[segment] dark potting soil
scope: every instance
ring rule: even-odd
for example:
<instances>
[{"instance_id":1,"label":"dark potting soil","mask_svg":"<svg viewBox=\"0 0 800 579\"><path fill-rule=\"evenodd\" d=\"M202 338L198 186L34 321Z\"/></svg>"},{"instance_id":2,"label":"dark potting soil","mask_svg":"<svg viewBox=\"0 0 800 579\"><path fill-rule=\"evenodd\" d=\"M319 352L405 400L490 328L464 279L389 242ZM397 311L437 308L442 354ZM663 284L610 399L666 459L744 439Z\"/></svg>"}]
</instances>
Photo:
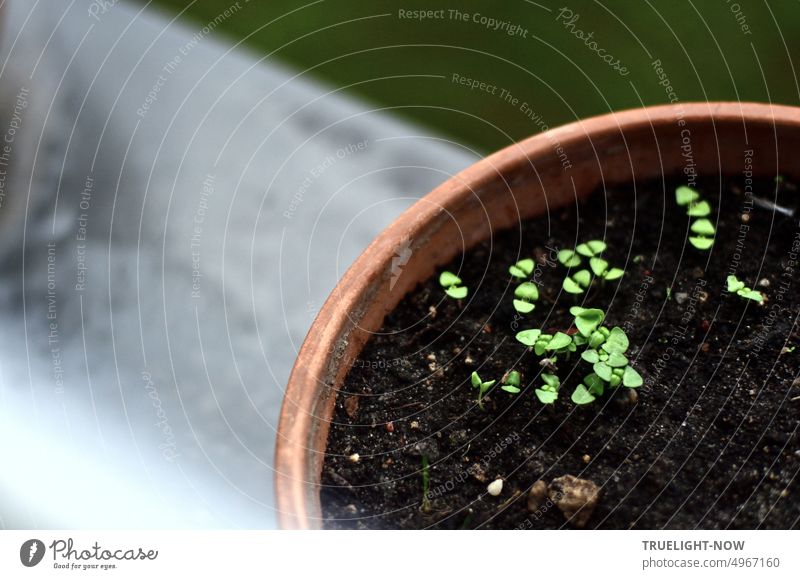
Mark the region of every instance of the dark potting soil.
<instances>
[{"instance_id":1,"label":"dark potting soil","mask_svg":"<svg viewBox=\"0 0 800 579\"><path fill-rule=\"evenodd\" d=\"M321 502L327 528L520 528L549 529L572 526L558 506L545 498L533 513L527 507L528 491L539 479L541 487L566 474L592 481L601 491L586 528L798 528L800 513L798 422L800 411L800 340L798 282L800 231L797 219L753 204L753 195L795 210L800 192L790 182L756 181L750 189L743 179L700 180L696 187L713 206L712 221L718 217L715 245L710 253L694 249L686 240L690 219L674 200L675 183L650 182L595 193L584 202L526 222L459 256L444 268L459 274L470 292L462 303L445 297L435 277L420 285L402 301L355 361L337 398L322 477ZM526 327L568 331L573 319L568 309L577 303L607 311L606 326L621 326L630 338L629 359L645 381L635 392L622 387L586 406L575 406L569 396L592 367L577 356L557 362L562 386L556 404L545 407L533 393L541 384L540 358L513 338ZM580 299L560 291L566 269L555 261L556 251L590 239L604 239L608 245L604 257L627 272L620 282L597 283ZM509 265L524 257L536 258L540 298L533 313L521 317L511 306L516 282L506 273ZM522 373L522 392L514 396L495 387L479 409L469 375L476 369L484 380L499 379L512 368ZM763 305L726 292L725 280L732 273L768 297ZM487 494L487 485L499 477L505 481L499 497ZM427 499L423 505L424 472L428 472Z\"/></svg>"}]
</instances>

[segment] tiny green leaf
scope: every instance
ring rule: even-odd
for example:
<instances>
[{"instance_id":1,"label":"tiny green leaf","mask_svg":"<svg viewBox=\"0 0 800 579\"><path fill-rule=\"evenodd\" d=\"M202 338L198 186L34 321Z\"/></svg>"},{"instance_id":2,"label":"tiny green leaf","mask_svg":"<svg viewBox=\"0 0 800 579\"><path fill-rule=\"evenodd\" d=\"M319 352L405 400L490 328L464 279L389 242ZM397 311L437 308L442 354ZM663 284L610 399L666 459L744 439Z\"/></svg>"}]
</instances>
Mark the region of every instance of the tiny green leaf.
<instances>
[{"instance_id":1,"label":"tiny green leaf","mask_svg":"<svg viewBox=\"0 0 800 579\"><path fill-rule=\"evenodd\" d=\"M602 349L610 353L614 352L622 354L629 348L629 341L623 330L619 327L614 327L611 331L605 342L602 346Z\"/></svg>"},{"instance_id":2,"label":"tiny green leaf","mask_svg":"<svg viewBox=\"0 0 800 579\"><path fill-rule=\"evenodd\" d=\"M553 389L557 389L560 385L560 380L558 376L551 374L542 374L542 379L549 388Z\"/></svg>"},{"instance_id":3,"label":"tiny green leaf","mask_svg":"<svg viewBox=\"0 0 800 579\"><path fill-rule=\"evenodd\" d=\"M589 286L591 282L591 275L589 271L584 269L585 270L580 270L574 274L573 274L572 278L576 283L585 288Z\"/></svg>"},{"instance_id":4,"label":"tiny green leaf","mask_svg":"<svg viewBox=\"0 0 800 579\"><path fill-rule=\"evenodd\" d=\"M558 397L558 393L550 390L536 389L535 393L538 399L544 404L553 404Z\"/></svg>"},{"instance_id":5,"label":"tiny green leaf","mask_svg":"<svg viewBox=\"0 0 800 579\"><path fill-rule=\"evenodd\" d=\"M586 244L595 256L601 254L607 247L606 243L600 240L589 240Z\"/></svg>"},{"instance_id":6,"label":"tiny green leaf","mask_svg":"<svg viewBox=\"0 0 800 579\"><path fill-rule=\"evenodd\" d=\"M607 271L609 267L609 262L601 258L593 257L589 261L592 272L597 276L601 276Z\"/></svg>"},{"instance_id":7,"label":"tiny green leaf","mask_svg":"<svg viewBox=\"0 0 800 579\"><path fill-rule=\"evenodd\" d=\"M464 286L458 287L449 287L445 289L445 293L449 296L454 299L463 299L467 296L468 292L468 288Z\"/></svg>"},{"instance_id":8,"label":"tiny green leaf","mask_svg":"<svg viewBox=\"0 0 800 579\"><path fill-rule=\"evenodd\" d=\"M621 278L624 274L624 270L619 268L613 267L607 271L604 277L608 281L612 281Z\"/></svg>"},{"instance_id":9,"label":"tiny green leaf","mask_svg":"<svg viewBox=\"0 0 800 579\"><path fill-rule=\"evenodd\" d=\"M481 386L482 382L482 381L477 373L478 372L472 372L471 377L471 383L473 387L477 387Z\"/></svg>"},{"instance_id":10,"label":"tiny green leaf","mask_svg":"<svg viewBox=\"0 0 800 579\"><path fill-rule=\"evenodd\" d=\"M550 341L547 346L547 350L559 350L563 348L568 347L572 342L572 338L568 335L562 332L557 332Z\"/></svg>"},{"instance_id":11,"label":"tiny green leaf","mask_svg":"<svg viewBox=\"0 0 800 579\"><path fill-rule=\"evenodd\" d=\"M580 294L584 292L583 288L578 285L572 278L568 277L564 279L562 285L563 289L568 293L575 294Z\"/></svg>"},{"instance_id":12,"label":"tiny green leaf","mask_svg":"<svg viewBox=\"0 0 800 579\"><path fill-rule=\"evenodd\" d=\"M516 335L516 340L529 347L533 347L537 340L541 334L541 330L537 329L529 329L518 332Z\"/></svg>"},{"instance_id":13,"label":"tiny green leaf","mask_svg":"<svg viewBox=\"0 0 800 579\"><path fill-rule=\"evenodd\" d=\"M521 377L519 371L512 371L508 373L508 374L504 383L506 385L515 386L519 386Z\"/></svg>"},{"instance_id":14,"label":"tiny green leaf","mask_svg":"<svg viewBox=\"0 0 800 579\"><path fill-rule=\"evenodd\" d=\"M582 405L589 404L595 400L595 396L592 395L583 384L577 386L572 395L571 398L574 403L578 405Z\"/></svg>"},{"instance_id":15,"label":"tiny green leaf","mask_svg":"<svg viewBox=\"0 0 800 579\"><path fill-rule=\"evenodd\" d=\"M759 302L759 303L763 303L764 299L763 295L758 291L750 289L743 294L739 294L743 296L742 297Z\"/></svg>"},{"instance_id":16,"label":"tiny green leaf","mask_svg":"<svg viewBox=\"0 0 800 579\"><path fill-rule=\"evenodd\" d=\"M612 373L612 369L609 365L602 361L601 361L594 364L593 367L594 372L602 379L607 382L611 380Z\"/></svg>"},{"instance_id":17,"label":"tiny green leaf","mask_svg":"<svg viewBox=\"0 0 800 579\"><path fill-rule=\"evenodd\" d=\"M700 237L690 237L689 242L696 248L700 250L708 250L712 246L714 242L714 238Z\"/></svg>"},{"instance_id":18,"label":"tiny green leaf","mask_svg":"<svg viewBox=\"0 0 800 579\"><path fill-rule=\"evenodd\" d=\"M682 206L684 205L688 205L693 202L700 198L700 194L696 191L687 186L679 186L675 191L675 195L677 204Z\"/></svg>"},{"instance_id":19,"label":"tiny green leaf","mask_svg":"<svg viewBox=\"0 0 800 579\"><path fill-rule=\"evenodd\" d=\"M602 322L604 318L604 314L602 310L595 308L580 308L580 310L571 307L570 311L575 317L575 324L579 332L586 337L590 336Z\"/></svg>"},{"instance_id":20,"label":"tiny green leaf","mask_svg":"<svg viewBox=\"0 0 800 579\"><path fill-rule=\"evenodd\" d=\"M533 259L524 259L519 261L515 264L509 267L509 272L513 277L521 279L525 279L531 275L534 269L535 265Z\"/></svg>"},{"instance_id":21,"label":"tiny green leaf","mask_svg":"<svg viewBox=\"0 0 800 579\"><path fill-rule=\"evenodd\" d=\"M575 267L581 264L581 260L580 256L576 254L574 250L567 249L563 249L558 252L557 257L558 261L563 265L567 267Z\"/></svg>"},{"instance_id":22,"label":"tiny green leaf","mask_svg":"<svg viewBox=\"0 0 800 579\"><path fill-rule=\"evenodd\" d=\"M694 221L690 228L693 233L703 236L710 237L714 236L716 232L715 228L711 221L707 219L703 218Z\"/></svg>"},{"instance_id":23,"label":"tiny green leaf","mask_svg":"<svg viewBox=\"0 0 800 579\"><path fill-rule=\"evenodd\" d=\"M516 288L514 293L515 297L528 301L535 301L539 299L539 293L538 288L535 283L529 282L523 282Z\"/></svg>"},{"instance_id":24,"label":"tiny green leaf","mask_svg":"<svg viewBox=\"0 0 800 579\"><path fill-rule=\"evenodd\" d=\"M623 354L616 352L611 352L608 357L607 364L613 368L621 368L625 367L628 363L627 358Z\"/></svg>"},{"instance_id":25,"label":"tiny green leaf","mask_svg":"<svg viewBox=\"0 0 800 579\"><path fill-rule=\"evenodd\" d=\"M515 299L513 301L513 305L516 311L520 313L525 314L529 313L535 309L535 304L523 300Z\"/></svg>"},{"instance_id":26,"label":"tiny green leaf","mask_svg":"<svg viewBox=\"0 0 800 579\"><path fill-rule=\"evenodd\" d=\"M501 389L505 391L513 394L517 394L521 392L520 388L517 387L512 385L507 384L502 386L501 385Z\"/></svg>"},{"instance_id":27,"label":"tiny green leaf","mask_svg":"<svg viewBox=\"0 0 800 579\"><path fill-rule=\"evenodd\" d=\"M637 388L643 384L643 380L640 374L631 366L627 366L624 371L622 382L625 387L633 388Z\"/></svg>"},{"instance_id":28,"label":"tiny green leaf","mask_svg":"<svg viewBox=\"0 0 800 579\"><path fill-rule=\"evenodd\" d=\"M745 288L745 283L741 281L734 275L729 275L727 278L727 291L733 293Z\"/></svg>"},{"instance_id":29,"label":"tiny green leaf","mask_svg":"<svg viewBox=\"0 0 800 579\"><path fill-rule=\"evenodd\" d=\"M597 374L591 373L585 377L583 383L587 388L589 393L598 396L602 395L604 391L604 382Z\"/></svg>"},{"instance_id":30,"label":"tiny green leaf","mask_svg":"<svg viewBox=\"0 0 800 579\"><path fill-rule=\"evenodd\" d=\"M708 216L711 212L711 206L707 201L703 200L690 205L687 211L687 215L693 217L704 217Z\"/></svg>"},{"instance_id":31,"label":"tiny green leaf","mask_svg":"<svg viewBox=\"0 0 800 579\"><path fill-rule=\"evenodd\" d=\"M599 360L599 353L595 350L586 350L581 354L581 358L585 361L591 364L596 364Z\"/></svg>"},{"instance_id":32,"label":"tiny green leaf","mask_svg":"<svg viewBox=\"0 0 800 579\"><path fill-rule=\"evenodd\" d=\"M439 282L442 287L447 288L454 286L461 285L462 281L458 276L449 271L443 271L439 277Z\"/></svg>"}]
</instances>

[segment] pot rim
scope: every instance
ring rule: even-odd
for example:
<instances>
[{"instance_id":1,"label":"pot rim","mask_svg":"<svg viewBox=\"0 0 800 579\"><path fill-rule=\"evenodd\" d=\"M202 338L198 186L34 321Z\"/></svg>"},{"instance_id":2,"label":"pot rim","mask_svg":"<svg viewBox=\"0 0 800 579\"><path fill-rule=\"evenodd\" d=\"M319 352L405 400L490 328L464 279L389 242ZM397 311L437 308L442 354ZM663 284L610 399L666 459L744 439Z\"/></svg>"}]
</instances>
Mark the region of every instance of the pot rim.
<instances>
[{"instance_id":1,"label":"pot rim","mask_svg":"<svg viewBox=\"0 0 800 579\"><path fill-rule=\"evenodd\" d=\"M312 483L316 477L307 454L318 452L311 443L319 417L320 388L313 385L329 383L329 361L347 324L352 322L351 312L360 311L359 300L366 287L380 275L386 261L394 254L399 240L404 236L415 238L425 229L439 208L450 206L497 177L552 151L554 139L566 150L580 142L600 140L604 135L674 123L680 117L690 126L692 122L711 119L713 125L720 121L770 124L774 127L788 125L800 131L800 109L789 106L734 101L730 102L700 102L660 105L609 113L580 120L540 133L508 146L484 158L451 177L413 204L376 237L348 269L329 296L311 326L300 349L285 390L277 434L275 460L275 490L279 524L283 528L313 528L319 526L316 518L312 519L309 504L318 504L319 500Z\"/></svg>"}]
</instances>

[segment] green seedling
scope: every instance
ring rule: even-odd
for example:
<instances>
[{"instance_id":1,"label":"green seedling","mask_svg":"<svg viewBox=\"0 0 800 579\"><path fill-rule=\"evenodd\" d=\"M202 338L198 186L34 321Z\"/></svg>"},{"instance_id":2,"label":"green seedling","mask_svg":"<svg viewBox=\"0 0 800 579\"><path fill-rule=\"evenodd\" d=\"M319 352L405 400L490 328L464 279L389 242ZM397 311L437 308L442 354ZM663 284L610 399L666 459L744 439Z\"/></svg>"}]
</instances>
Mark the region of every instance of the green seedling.
<instances>
[{"instance_id":1,"label":"green seedling","mask_svg":"<svg viewBox=\"0 0 800 579\"><path fill-rule=\"evenodd\" d=\"M477 372L472 372L471 377L471 383L473 387L478 388L478 395L477 400L478 406L482 409L484 409L483 402L483 398L486 393L492 388L496 381L492 380L485 382L481 379Z\"/></svg>"},{"instance_id":2,"label":"green seedling","mask_svg":"<svg viewBox=\"0 0 800 579\"><path fill-rule=\"evenodd\" d=\"M735 275L729 275L727 278L727 291L736 294L745 299L749 299L757 302L760 304L764 304L764 297L762 293L753 289L746 287L744 282L740 281Z\"/></svg>"},{"instance_id":3,"label":"green seedling","mask_svg":"<svg viewBox=\"0 0 800 579\"><path fill-rule=\"evenodd\" d=\"M563 289L568 293L575 294L581 294L589 287L592 277L589 270L584 269L578 271L571 276L565 278L562 284Z\"/></svg>"},{"instance_id":4,"label":"green seedling","mask_svg":"<svg viewBox=\"0 0 800 579\"><path fill-rule=\"evenodd\" d=\"M581 255L587 257L599 257L606 248L607 247L606 243L600 240L591 240L587 242L580 244L576 247L576 252Z\"/></svg>"},{"instance_id":5,"label":"green seedling","mask_svg":"<svg viewBox=\"0 0 800 579\"><path fill-rule=\"evenodd\" d=\"M511 371L503 378L501 389L512 394L519 394L521 391L520 387L521 379L521 374L517 371Z\"/></svg>"},{"instance_id":6,"label":"green seedling","mask_svg":"<svg viewBox=\"0 0 800 579\"><path fill-rule=\"evenodd\" d=\"M430 512L430 502L429 498L430 482L429 461L427 455L422 455L422 484L423 488L422 511L426 513Z\"/></svg>"},{"instance_id":7,"label":"green seedling","mask_svg":"<svg viewBox=\"0 0 800 579\"><path fill-rule=\"evenodd\" d=\"M523 314L527 314L534 310L535 306L534 302L539 299L539 294L538 287L532 282L522 282L515 290L513 304L516 311Z\"/></svg>"},{"instance_id":8,"label":"green seedling","mask_svg":"<svg viewBox=\"0 0 800 579\"><path fill-rule=\"evenodd\" d=\"M634 388L641 386L643 381L638 372L628 365L628 360L625 354L629 346L629 341L622 328L616 327L610 331L605 341L599 349L590 349L583 352L581 356L583 360L593 365L593 372L612 387L616 387L621 384L627 387Z\"/></svg>"},{"instance_id":9,"label":"green seedling","mask_svg":"<svg viewBox=\"0 0 800 579\"><path fill-rule=\"evenodd\" d=\"M535 390L535 393L538 399L544 404L553 404L558 397L558 392L560 385L560 381L559 377L553 374L542 374L542 379L544 383L541 387Z\"/></svg>"},{"instance_id":10,"label":"green seedling","mask_svg":"<svg viewBox=\"0 0 800 579\"><path fill-rule=\"evenodd\" d=\"M684 186L676 187L675 196L677 204L686 208L686 212L688 216L698 218L693 223L690 231L694 234L689 236L689 241L693 247L704 251L710 249L714 243L715 229L712 223L707 218L711 213L712 209L708 201L702 199L700 193L690 187Z\"/></svg>"},{"instance_id":11,"label":"green seedling","mask_svg":"<svg viewBox=\"0 0 800 579\"><path fill-rule=\"evenodd\" d=\"M716 231L714 226L711 221L705 218L694 220L689 230L695 235L689 236L689 242L696 248L702 250L708 250L713 244Z\"/></svg>"},{"instance_id":12,"label":"green seedling","mask_svg":"<svg viewBox=\"0 0 800 579\"><path fill-rule=\"evenodd\" d=\"M439 283L449 297L459 300L465 298L468 293L468 288L462 285L462 280L456 275L449 271L443 271L439 277Z\"/></svg>"},{"instance_id":13,"label":"green seedling","mask_svg":"<svg viewBox=\"0 0 800 579\"><path fill-rule=\"evenodd\" d=\"M559 251L557 255L557 259L560 263L566 267L570 268L579 266L582 262L580 255L574 250L568 249L564 249Z\"/></svg>"},{"instance_id":14,"label":"green seedling","mask_svg":"<svg viewBox=\"0 0 800 579\"><path fill-rule=\"evenodd\" d=\"M564 354L568 355L577 350L571 336L560 331L554 335L544 333L538 329L527 329L516 334L516 339L521 343L534 349L535 354L541 356L547 352L551 352L556 355Z\"/></svg>"},{"instance_id":15,"label":"green seedling","mask_svg":"<svg viewBox=\"0 0 800 579\"><path fill-rule=\"evenodd\" d=\"M509 272L512 277L519 279L526 279L530 277L534 271L535 265L533 259L523 259L509 267Z\"/></svg>"},{"instance_id":16,"label":"green seedling","mask_svg":"<svg viewBox=\"0 0 800 579\"><path fill-rule=\"evenodd\" d=\"M570 268L580 266L582 262L581 256L588 257L599 257L606 248L605 242L598 240L591 240L587 242L579 244L574 250L568 249L560 250L557 255L557 260L566 267Z\"/></svg>"},{"instance_id":17,"label":"green seedling","mask_svg":"<svg viewBox=\"0 0 800 579\"><path fill-rule=\"evenodd\" d=\"M610 267L608 261L598 257L593 257L589 259L591 271L598 277L605 281L610 281L618 279L624 275L624 271L622 269L614 267Z\"/></svg>"}]
</instances>

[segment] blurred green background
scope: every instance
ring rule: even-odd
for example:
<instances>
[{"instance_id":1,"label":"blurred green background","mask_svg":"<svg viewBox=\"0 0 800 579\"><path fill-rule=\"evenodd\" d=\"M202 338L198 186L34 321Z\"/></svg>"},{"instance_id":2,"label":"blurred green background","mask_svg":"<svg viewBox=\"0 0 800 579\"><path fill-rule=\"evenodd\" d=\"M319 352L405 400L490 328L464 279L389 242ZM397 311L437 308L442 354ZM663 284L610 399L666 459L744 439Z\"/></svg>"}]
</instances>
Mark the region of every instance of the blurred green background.
<instances>
[{"instance_id":1,"label":"blurred green background","mask_svg":"<svg viewBox=\"0 0 800 579\"><path fill-rule=\"evenodd\" d=\"M237 3L227 0L157 0L157 4L199 27L217 19L214 36L243 41L252 53L282 62L379 107L392 108L395 114L416 121L484 154L549 127L609 111L668 102L669 96L651 64L658 58L679 101L740 100L798 104L800 91L793 63L800 55L800 4L796 1L616 1L532 2L527 0L463 1L457 3L331 0L307 3L284 0L240 0L234 14L220 18L221 12ZM484 82L496 89L480 90L453 82L453 74ZM438 10L428 19L402 18L399 11ZM625 77L600 58L609 53L629 71ZM501 23L496 31L486 19ZM594 33L588 41L577 35Z\"/></svg>"}]
</instances>

